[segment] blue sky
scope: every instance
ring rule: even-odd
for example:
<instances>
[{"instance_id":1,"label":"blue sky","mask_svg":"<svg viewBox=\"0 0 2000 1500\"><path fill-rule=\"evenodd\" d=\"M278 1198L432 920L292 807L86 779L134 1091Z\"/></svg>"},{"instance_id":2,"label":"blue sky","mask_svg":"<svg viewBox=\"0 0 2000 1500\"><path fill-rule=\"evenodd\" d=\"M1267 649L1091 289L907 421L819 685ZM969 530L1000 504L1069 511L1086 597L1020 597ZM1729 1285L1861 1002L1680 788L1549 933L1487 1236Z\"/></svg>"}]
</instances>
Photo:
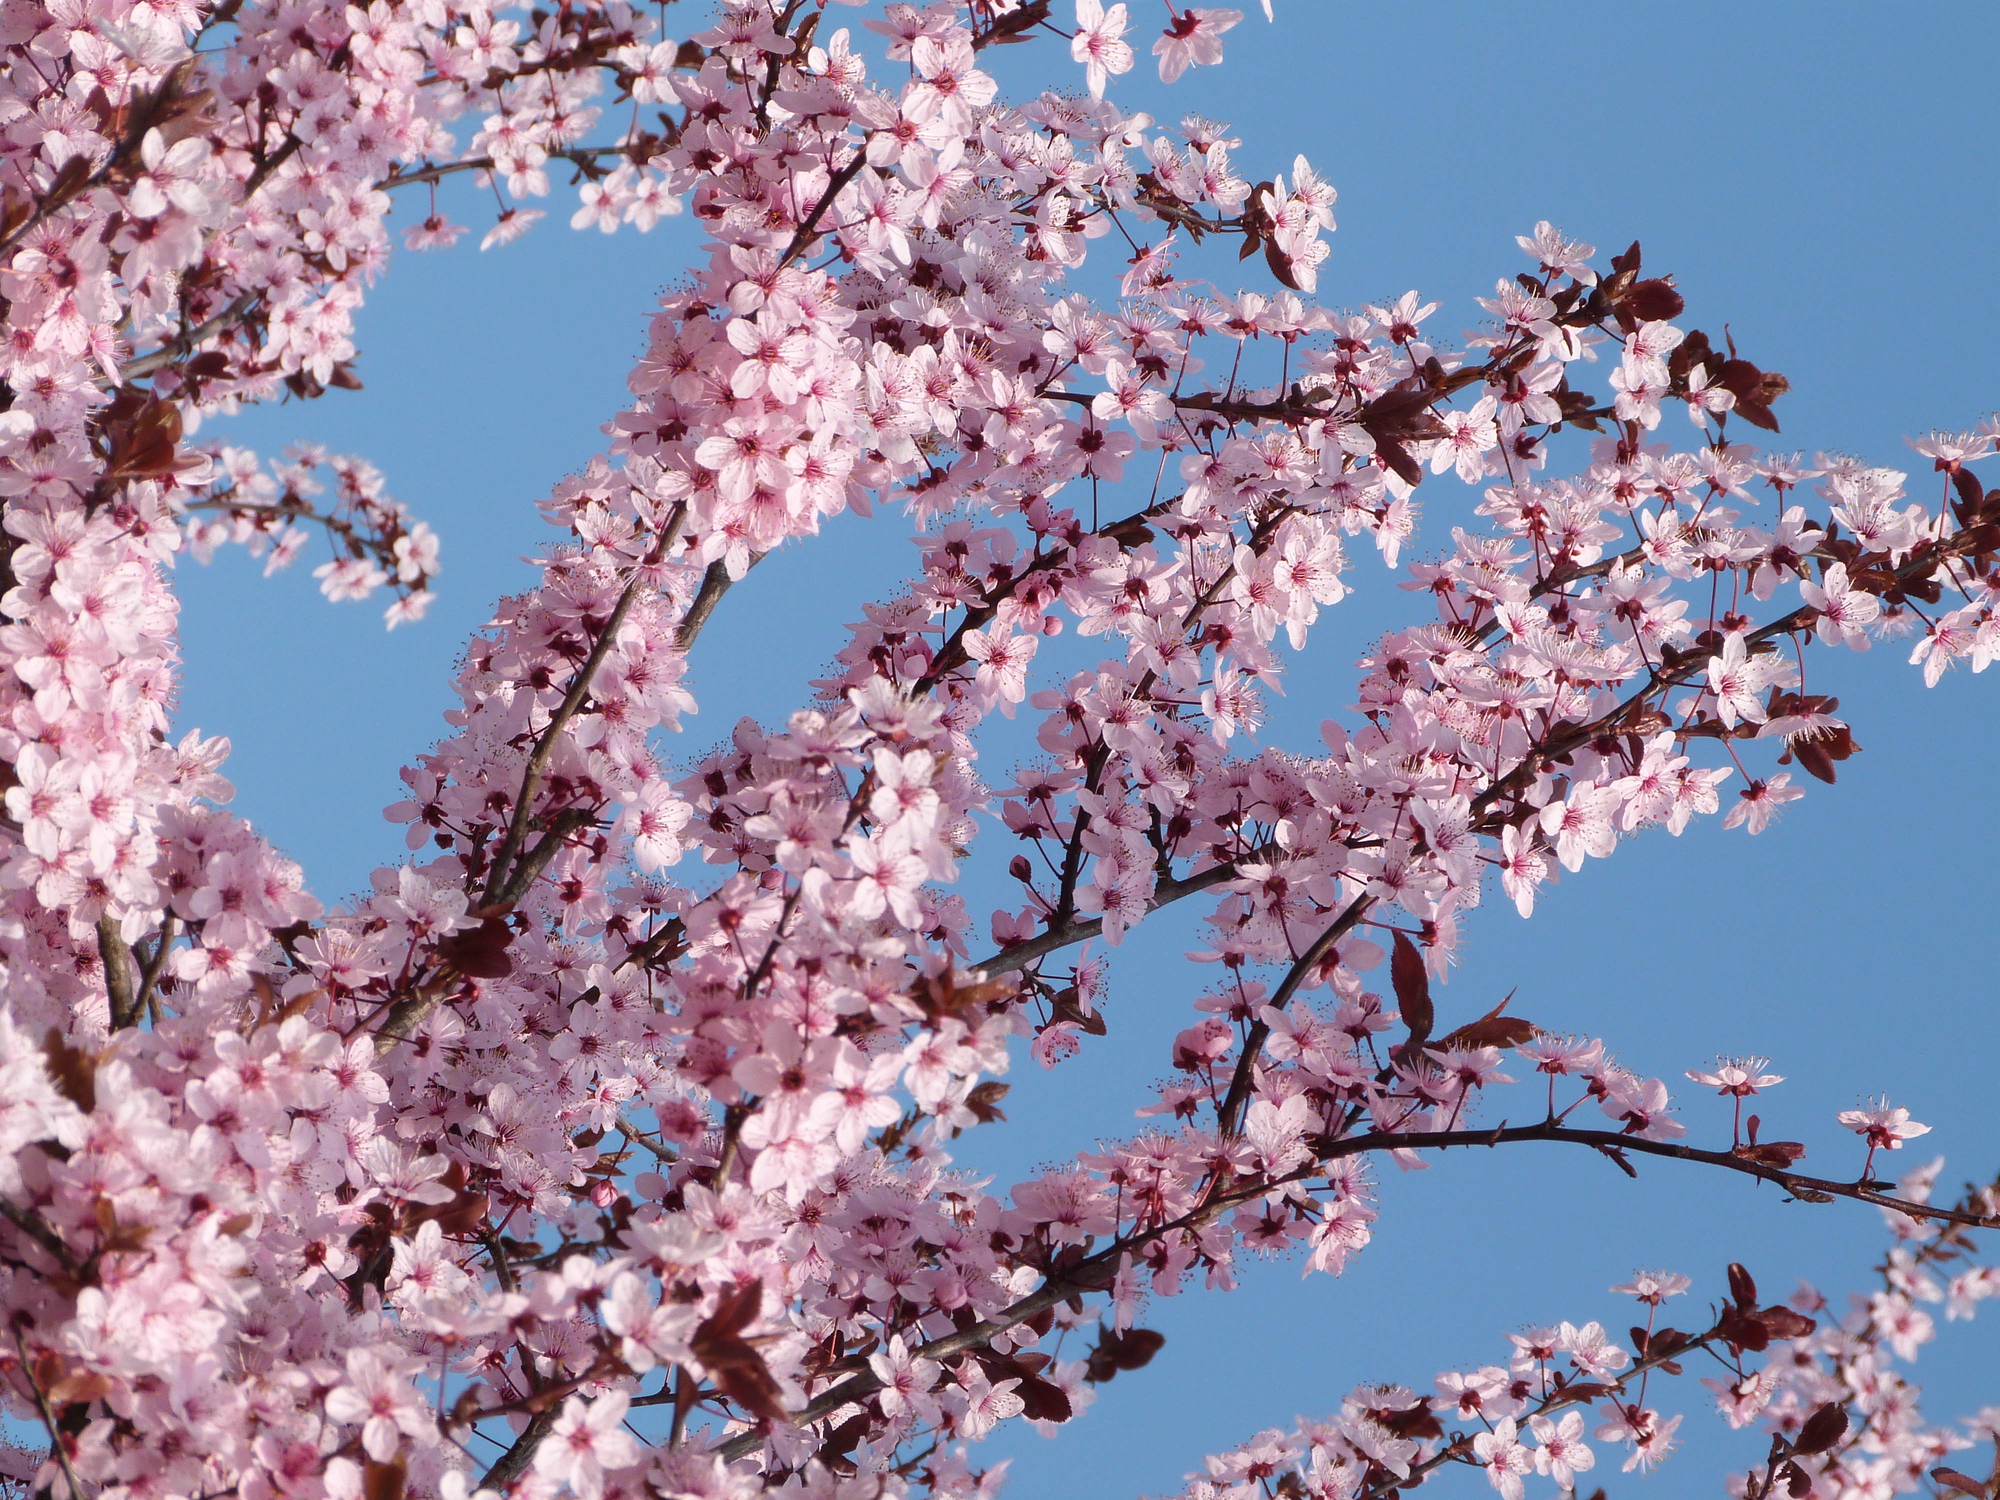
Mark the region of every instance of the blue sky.
<instances>
[{"instance_id":1,"label":"blue sky","mask_svg":"<svg viewBox=\"0 0 2000 1500\"><path fill-rule=\"evenodd\" d=\"M1416 288L1446 304L1430 326L1456 332L1481 316L1472 299L1521 267L1513 237L1546 217L1609 252L1641 239L1648 272L1676 274L1695 326L1731 329L1746 356L1791 377L1782 447L1841 449L1918 471L1904 435L1969 424L2000 403L2000 298L1995 291L1996 31L1989 6L1370 6L1279 0L1280 27L1251 16L1229 36L1229 61L1166 90L1138 71L1116 85L1126 106L1233 121L1248 176L1270 176L1302 150L1341 193L1320 300L1350 307ZM1930 693L1893 645L1812 664L1817 689L1837 691L1864 751L1757 840L1709 826L1634 840L1552 891L1530 923L1497 901L1475 913L1439 1015L1469 1019L1515 988L1515 1010L1548 1027L1604 1035L1633 1068L1674 1079L1719 1051L1768 1053L1789 1081L1768 1098L1766 1135L1804 1138L1829 1176L1860 1168L1832 1113L1882 1089L1937 1128L1895 1166L1945 1153L1948 1184L2000 1168L1990 1063L1996 1036L1992 746L2000 682L1958 671ZM645 236L570 233L560 197L547 223L507 250L398 257L360 318L362 392L262 410L210 430L270 452L299 439L365 455L443 536L445 570L431 620L385 637L376 609L321 602L305 569L268 582L240 555L183 567L185 668L179 722L232 736L239 809L303 863L317 893L333 901L403 849L378 809L398 796L395 768L439 735L454 660L496 595L531 580L522 558L547 538L532 503L602 445L597 427L621 406L655 291L688 264L694 241L683 219ZM1426 1173L1386 1175L1376 1244L1339 1280L1300 1281L1296 1264L1256 1268L1231 1296L1185 1295L1148 1312L1169 1343L1149 1370L1117 1379L1085 1420L1050 1444L1023 1433L987 1448L1016 1456L1012 1493L1051 1500L1171 1492L1207 1451L1337 1405L1350 1386L1501 1361L1506 1328L1563 1318L1632 1321L1605 1289L1642 1263L1686 1271L1713 1293L1728 1259L1744 1259L1774 1293L1805 1274L1832 1292L1860 1286L1885 1243L1873 1210L1781 1204L1777 1194L1658 1163L1633 1184L1602 1162L1549 1146L1443 1157ZM728 597L699 646L691 677L702 707L679 751L696 756L746 712L771 722L801 703L862 601L889 594L915 559L902 521L884 514L775 555ZM1008 1123L964 1139L960 1159L1007 1182L1098 1137L1122 1136L1205 974L1183 964L1195 913L1173 911L1115 955L1109 1037L1053 1073L1017 1067ZM1314 725L1352 702L1353 658L1410 607L1370 556L1293 671L1267 740L1312 749ZM2000 1311L1944 1330L1918 1369L1936 1419L2000 1399ZM1664 1403L1688 1411L1685 1452L1650 1484L1655 1494L1691 1493L1763 1448L1703 1412L1692 1369ZM1073 80L1054 47L1000 58L1005 84ZM1727 1108L1688 1085L1681 1111L1698 1143L1727 1141ZM1471 503L1427 485L1433 540ZM484 224L479 197L461 181L445 200L462 221ZM1487 1493L1473 1474L1440 1492Z\"/></svg>"}]
</instances>

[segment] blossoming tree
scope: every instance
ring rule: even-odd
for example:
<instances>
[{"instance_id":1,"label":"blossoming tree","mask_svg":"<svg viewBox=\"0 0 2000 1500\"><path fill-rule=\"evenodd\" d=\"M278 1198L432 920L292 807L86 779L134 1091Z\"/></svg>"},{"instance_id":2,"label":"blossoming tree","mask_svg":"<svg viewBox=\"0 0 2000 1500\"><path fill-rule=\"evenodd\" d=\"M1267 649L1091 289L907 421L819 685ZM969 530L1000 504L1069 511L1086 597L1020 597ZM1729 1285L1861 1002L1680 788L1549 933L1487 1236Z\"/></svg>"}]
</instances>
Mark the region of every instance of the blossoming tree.
<instances>
[{"instance_id":1,"label":"blossoming tree","mask_svg":"<svg viewBox=\"0 0 2000 1500\"><path fill-rule=\"evenodd\" d=\"M1762 1182L1831 1216L1881 1210L1894 1243L1857 1313L1769 1299L1732 1263L1706 1313L1675 1315L1689 1277L1646 1271L1621 1288L1643 1319L1623 1341L1594 1321L1517 1334L1498 1362L1353 1391L1335 1412L1208 1459L1190 1495L1355 1500L1475 1468L1505 1495L1580 1489L1602 1459L1650 1469L1675 1445L1675 1377L1697 1353L1724 1371L1696 1401L1763 1429L1737 1493L1872 1497L1927 1484L1991 1500L1995 1458L1922 1414L1900 1370L1934 1331L1925 1302L1968 1316L2000 1279L1973 1257L2000 1193L1876 1175L1923 1126L1886 1099L1840 1115L1814 1145L1762 1138L1754 1097L1783 1081L1750 1058L1688 1075L1735 1116L1696 1142L1662 1081L1507 1012L1454 1016L1430 992L1486 891L1530 916L1556 865L1579 876L1633 838L1714 816L1751 834L1855 750L1807 660L1904 633L1927 680L2000 652L2000 498L1974 476L2000 425L1918 440L1938 488L1913 499L1901 472L1760 449L1787 381L1691 323L1671 275L1533 225L1463 349L1435 337L1422 296L1337 315L1314 301L1335 192L1305 160L1253 183L1223 126L1127 114L1115 89L1148 48L1165 82L1219 62L1237 11L1165 5L1161 31L1100 0L982 0L837 9L816 0L748 0L706 17L571 0L527 13L472 0L378 0L368 8L236 0L12 0L2 9L0 550L0 1284L8 1485L69 1498L975 1496L999 1484L977 1444L1010 1421L1054 1432L1160 1348L1144 1300L1280 1253L1334 1275L1370 1241L1374 1162L1534 1141ZM462 233L427 196L445 176L474 173L499 199L489 246L529 230L556 170L577 178L576 228L700 221L707 259L661 299L610 448L541 503L551 531L536 587L501 602L465 655L443 740L404 768L406 856L336 908L226 807L225 742L175 730L175 555L240 542L282 567L323 533L329 597L388 593L391 626L423 616L439 545L360 461L276 463L186 437L197 420L353 383L352 317L414 199L411 249L446 249ZM670 738L699 692L702 627L761 556L878 505L919 528L918 570L856 626L811 702L700 760ZM1219 977L1155 1004L1189 1007L1135 1131L997 1192L951 1165L954 1136L999 1121L1009 1059L1053 1068L1103 1032L1103 974L1081 945L1186 920ZM1357 709L1310 747L1258 748L1263 698L1357 569L1381 564L1413 585L1411 618L1360 662ZM1029 712L1041 757L1020 767L981 761L986 719ZM1054 87L1010 102L986 67L1003 45L1036 59ZM949 889L981 857L1016 893L982 916Z\"/></svg>"}]
</instances>

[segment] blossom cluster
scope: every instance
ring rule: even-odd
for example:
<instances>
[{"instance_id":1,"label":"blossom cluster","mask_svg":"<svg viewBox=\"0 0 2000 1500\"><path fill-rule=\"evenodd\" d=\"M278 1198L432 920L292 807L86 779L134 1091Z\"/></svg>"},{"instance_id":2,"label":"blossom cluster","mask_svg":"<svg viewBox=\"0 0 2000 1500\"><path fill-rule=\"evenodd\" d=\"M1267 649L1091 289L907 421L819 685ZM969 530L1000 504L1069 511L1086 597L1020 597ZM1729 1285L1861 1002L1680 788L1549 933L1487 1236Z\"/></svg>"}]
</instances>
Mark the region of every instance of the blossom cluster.
<instances>
[{"instance_id":1,"label":"blossom cluster","mask_svg":"<svg viewBox=\"0 0 2000 1500\"><path fill-rule=\"evenodd\" d=\"M1431 994L1491 876L1520 913L1629 836L1718 814L1755 834L1799 791L1783 763L1830 782L1855 745L1833 699L1805 691L1805 652L1916 631L1926 679L1995 650L2000 508L1972 475L2000 426L1921 440L1945 487L1928 509L1891 469L1750 448L1787 384L1688 326L1674 282L1538 224L1460 348L1417 292L1354 312L1315 303L1335 193L1304 158L1253 184L1226 126L1192 115L1170 130L1115 103L1111 82L1136 63L1126 6L1074 0L1070 87L1006 104L983 54L1053 26L1051 0L885 5L848 30L818 6L744 0L678 42L621 3L520 12L474 0L377 0L367 7L102 2L7 11L0 147L0 481L6 542L0 629L0 1289L9 1317L0 1388L46 1449L9 1458L21 1486L63 1495L296 1497L990 1493L971 1446L1014 1418L1052 1432L1157 1349L1142 1303L1290 1249L1326 1273L1366 1248L1378 1207L1366 1163L1480 1140L1565 1140L1622 1160L1685 1136L1666 1083L1503 1013L1442 1027ZM558 162L578 173L577 228L644 230L684 207L706 236L702 264L661 297L608 447L541 503L550 531L534 588L501 601L462 659L444 739L403 769L404 858L332 911L227 803L226 741L173 732L175 558L237 541L280 568L325 538L330 598L394 588L391 625L422 616L440 547L366 462L298 449L277 465L189 435L251 402L354 385L354 314L391 256L391 207L462 172L501 195L491 246L524 232ZM1211 1466L1226 1489L1296 1466L1311 1493L1348 1496L1440 1458L1445 1407L1487 1424L1464 1448L1502 1489L1588 1469L1580 1390L1671 1354L1623 1350L1595 1322L1528 1337L1512 1366L1354 1396L1340 1417ZM1101 969L1070 951L1203 893L1211 992L1194 999L1142 1128L1000 1191L952 1162L953 1138L996 1119L1015 1051L1053 1067L1105 1028ZM908 588L867 608L810 701L779 726L744 721L708 756L668 753L698 688L693 646L756 561L851 509L918 527ZM1403 570L1425 613L1362 660L1358 716L1307 754L1254 747L1267 696L1347 587L1351 549ZM1732 1063L1695 1080L1737 1100L1729 1150L1670 1149L1715 1168L1959 1225L1994 1215L1883 1192L1873 1161L1925 1129L1883 1101L1840 1117L1866 1144L1859 1183L1799 1175L1803 1144L1743 1138L1741 1099L1781 1080ZM1217 63L1237 12L1169 8L1159 76ZM950 888L981 841L1000 840L1017 894L981 921ZM1875 1398L1856 1352L1822 1341L1795 1401ZM1414 561L1419 486L1471 487L1445 552ZM1594 1433L1654 1462L1674 1429L1639 1393ZM1029 714L1040 760L1005 772L979 765L987 718ZM1548 1096L1541 1124L1492 1127L1482 1102L1519 1065ZM1866 1327L1910 1340L1929 1276L1913 1258ZM1713 1337L1741 1350L1791 1324L1750 1292ZM1224 290L1210 240L1255 257L1262 290ZM404 243L444 249L460 234L433 200ZM1823 1495L1867 1494L1871 1470L1814 1468ZM1131 241L1132 259L1102 278L1091 246ZM1923 1446L1884 1417L1892 1463Z\"/></svg>"}]
</instances>

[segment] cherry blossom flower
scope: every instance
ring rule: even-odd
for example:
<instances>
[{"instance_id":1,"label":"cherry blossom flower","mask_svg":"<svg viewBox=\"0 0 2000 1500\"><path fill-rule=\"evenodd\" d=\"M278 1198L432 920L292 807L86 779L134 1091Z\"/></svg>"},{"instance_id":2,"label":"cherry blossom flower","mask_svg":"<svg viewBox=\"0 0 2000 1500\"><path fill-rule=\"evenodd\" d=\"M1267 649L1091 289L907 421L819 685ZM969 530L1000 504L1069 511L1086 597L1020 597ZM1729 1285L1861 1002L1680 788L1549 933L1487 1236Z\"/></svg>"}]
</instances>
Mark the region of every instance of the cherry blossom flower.
<instances>
[{"instance_id":1,"label":"cherry blossom flower","mask_svg":"<svg viewBox=\"0 0 2000 1500\"><path fill-rule=\"evenodd\" d=\"M1232 9L1191 7L1184 11L1175 11L1164 34L1153 43L1152 53L1159 58L1159 76L1164 83L1175 83L1189 66L1218 65L1223 59L1222 35L1241 21L1241 13Z\"/></svg>"},{"instance_id":2,"label":"cherry blossom flower","mask_svg":"<svg viewBox=\"0 0 2000 1500\"><path fill-rule=\"evenodd\" d=\"M614 1390L587 1403L577 1396L566 1399L547 1440L535 1450L534 1473L556 1484L567 1484L580 1500L603 1500L606 1472L628 1467L639 1458L638 1443L621 1428L631 1400L626 1393Z\"/></svg>"},{"instance_id":3,"label":"cherry blossom flower","mask_svg":"<svg viewBox=\"0 0 2000 1500\"><path fill-rule=\"evenodd\" d=\"M1531 1451L1518 1441L1516 1423L1512 1417L1503 1417L1490 1432L1477 1433L1473 1439L1474 1460L1486 1469L1489 1481L1507 1500L1520 1500L1526 1490L1520 1476L1535 1471L1536 1463Z\"/></svg>"},{"instance_id":4,"label":"cherry blossom flower","mask_svg":"<svg viewBox=\"0 0 2000 1500\"><path fill-rule=\"evenodd\" d=\"M1124 3L1114 4L1107 10L1099 0L1075 0L1077 28L1071 43L1071 54L1076 61L1085 65L1087 81L1092 99L1102 98L1109 76L1128 72L1135 62L1133 52L1123 38L1127 25L1127 9Z\"/></svg>"}]
</instances>

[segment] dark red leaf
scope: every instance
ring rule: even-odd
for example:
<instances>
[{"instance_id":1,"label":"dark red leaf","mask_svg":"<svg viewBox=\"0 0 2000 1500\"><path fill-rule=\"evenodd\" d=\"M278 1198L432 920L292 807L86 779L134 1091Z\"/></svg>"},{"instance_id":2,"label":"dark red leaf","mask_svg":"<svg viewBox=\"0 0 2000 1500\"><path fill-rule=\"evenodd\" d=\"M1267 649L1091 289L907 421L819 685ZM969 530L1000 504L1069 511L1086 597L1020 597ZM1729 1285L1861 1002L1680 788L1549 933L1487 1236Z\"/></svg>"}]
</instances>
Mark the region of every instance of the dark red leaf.
<instances>
[{"instance_id":1,"label":"dark red leaf","mask_svg":"<svg viewBox=\"0 0 2000 1500\"><path fill-rule=\"evenodd\" d=\"M1456 1029L1432 1045L1439 1049L1493 1047L1505 1049L1519 1046L1539 1035L1539 1028L1522 1018L1504 1016L1483 1018Z\"/></svg>"},{"instance_id":2,"label":"dark red leaf","mask_svg":"<svg viewBox=\"0 0 2000 1500\"><path fill-rule=\"evenodd\" d=\"M1005 1114L998 1106L998 1101L1006 1096L1011 1086L991 1079L976 1085L965 1101L967 1107L982 1124L1006 1120Z\"/></svg>"},{"instance_id":3,"label":"dark red leaf","mask_svg":"<svg viewBox=\"0 0 2000 1500\"><path fill-rule=\"evenodd\" d=\"M94 1056L67 1044L58 1030L51 1028L45 1034L41 1049L51 1079L67 1099L85 1113L94 1111L96 1102L95 1087L96 1060Z\"/></svg>"},{"instance_id":4,"label":"dark red leaf","mask_svg":"<svg viewBox=\"0 0 2000 1500\"><path fill-rule=\"evenodd\" d=\"M1849 1424L1848 1414L1842 1403L1830 1402L1818 1407L1805 1422L1798 1437L1792 1445L1795 1453L1816 1454L1824 1452L1833 1447L1847 1431Z\"/></svg>"},{"instance_id":5,"label":"dark red leaf","mask_svg":"<svg viewBox=\"0 0 2000 1500\"><path fill-rule=\"evenodd\" d=\"M1399 1410L1371 1410L1369 1414L1377 1423L1398 1438L1409 1439L1443 1438L1443 1429L1426 1398L1413 1406Z\"/></svg>"},{"instance_id":6,"label":"dark red leaf","mask_svg":"<svg viewBox=\"0 0 2000 1500\"><path fill-rule=\"evenodd\" d=\"M1930 1477L1941 1486L1957 1491L1980 1500L1987 1500L1989 1490L1985 1484L1953 1468L1941 1466L1930 1470Z\"/></svg>"},{"instance_id":7,"label":"dark red leaf","mask_svg":"<svg viewBox=\"0 0 2000 1500\"><path fill-rule=\"evenodd\" d=\"M1087 1356L1085 1379L1091 1383L1103 1383L1113 1378L1116 1373L1138 1369L1148 1364L1164 1344L1164 1335L1154 1330L1138 1328L1123 1331L1109 1330L1100 1326L1099 1339Z\"/></svg>"},{"instance_id":8,"label":"dark red leaf","mask_svg":"<svg viewBox=\"0 0 2000 1500\"><path fill-rule=\"evenodd\" d=\"M1266 240L1263 246L1268 267L1279 282L1291 290L1298 291L1303 289L1292 268L1291 261L1275 240Z\"/></svg>"},{"instance_id":9,"label":"dark red leaf","mask_svg":"<svg viewBox=\"0 0 2000 1500\"><path fill-rule=\"evenodd\" d=\"M1791 753L1808 773L1826 784L1834 784L1837 779L1833 761L1822 746L1812 740L1800 740L1789 747Z\"/></svg>"},{"instance_id":10,"label":"dark red leaf","mask_svg":"<svg viewBox=\"0 0 2000 1500\"><path fill-rule=\"evenodd\" d=\"M1403 1019L1409 1028L1408 1053L1413 1054L1427 1042L1434 1022L1434 1008L1430 995L1428 975L1420 951L1402 931L1394 933L1391 967L1392 984Z\"/></svg>"},{"instance_id":11,"label":"dark red leaf","mask_svg":"<svg viewBox=\"0 0 2000 1500\"><path fill-rule=\"evenodd\" d=\"M741 1334L756 1319L761 1309L764 1293L762 1282L753 1280L723 1295L714 1313L698 1326L690 1343L693 1352L722 1392L743 1409L770 1423L784 1419L781 1389L759 1353Z\"/></svg>"},{"instance_id":12,"label":"dark red leaf","mask_svg":"<svg viewBox=\"0 0 2000 1500\"><path fill-rule=\"evenodd\" d=\"M815 1456L831 1466L841 1466L841 1472L852 1472L853 1466L850 1456L871 1425L870 1413L863 1411L832 1429L821 1442Z\"/></svg>"},{"instance_id":13,"label":"dark red leaf","mask_svg":"<svg viewBox=\"0 0 2000 1500\"><path fill-rule=\"evenodd\" d=\"M704 1342L740 1338L743 1330L755 1320L762 1307L764 1291L761 1281L754 1280L741 1285L721 1298L714 1313L697 1327L693 1340L694 1351L704 1364L711 1362L701 1347Z\"/></svg>"},{"instance_id":14,"label":"dark red leaf","mask_svg":"<svg viewBox=\"0 0 2000 1500\"><path fill-rule=\"evenodd\" d=\"M1813 1477L1795 1463L1788 1460L1778 1469L1778 1475L1785 1480L1787 1494L1794 1500L1801 1500L1812 1491Z\"/></svg>"},{"instance_id":15,"label":"dark red leaf","mask_svg":"<svg viewBox=\"0 0 2000 1500\"><path fill-rule=\"evenodd\" d=\"M362 1473L362 1493L365 1500L401 1500L405 1492L406 1474L403 1464L399 1461L384 1463L365 1458Z\"/></svg>"},{"instance_id":16,"label":"dark red leaf","mask_svg":"<svg viewBox=\"0 0 2000 1500\"><path fill-rule=\"evenodd\" d=\"M1730 1263L1727 1274L1731 1295L1739 1308L1747 1310L1754 1306L1757 1299L1756 1285L1752 1276L1741 1263Z\"/></svg>"},{"instance_id":17,"label":"dark red leaf","mask_svg":"<svg viewBox=\"0 0 2000 1500\"><path fill-rule=\"evenodd\" d=\"M1661 277L1636 281L1626 293L1625 304L1643 321L1666 321L1678 316L1685 308L1684 299L1675 288L1671 277Z\"/></svg>"},{"instance_id":18,"label":"dark red leaf","mask_svg":"<svg viewBox=\"0 0 2000 1500\"><path fill-rule=\"evenodd\" d=\"M1769 1347L1770 1332L1761 1321L1733 1306L1724 1309L1717 1323L1717 1331L1724 1340L1739 1350L1759 1352Z\"/></svg>"},{"instance_id":19,"label":"dark red leaf","mask_svg":"<svg viewBox=\"0 0 2000 1500\"><path fill-rule=\"evenodd\" d=\"M1754 1316L1772 1338L1785 1339L1803 1338L1813 1333L1817 1325L1814 1319L1781 1305L1775 1305L1758 1311Z\"/></svg>"},{"instance_id":20,"label":"dark red leaf","mask_svg":"<svg viewBox=\"0 0 2000 1500\"><path fill-rule=\"evenodd\" d=\"M439 944L438 955L465 976L477 978L503 979L512 972L512 964L507 952L515 934L505 918L487 917L476 926L453 934Z\"/></svg>"},{"instance_id":21,"label":"dark red leaf","mask_svg":"<svg viewBox=\"0 0 2000 1500\"><path fill-rule=\"evenodd\" d=\"M1593 1400L1612 1393L1615 1388L1610 1385L1597 1382L1573 1382L1560 1387L1565 1397L1577 1400Z\"/></svg>"},{"instance_id":22,"label":"dark red leaf","mask_svg":"<svg viewBox=\"0 0 2000 1500\"><path fill-rule=\"evenodd\" d=\"M1502 1015L1512 996L1511 990L1509 995L1479 1020L1457 1028L1434 1044L1438 1049L1492 1047L1509 1048L1521 1045L1539 1033L1538 1028L1523 1019Z\"/></svg>"},{"instance_id":23,"label":"dark red leaf","mask_svg":"<svg viewBox=\"0 0 2000 1500\"><path fill-rule=\"evenodd\" d=\"M1778 423L1770 410L1771 404L1790 389L1788 380L1782 374L1762 371L1751 362L1733 357L1723 362L1719 382L1736 396L1737 402L1734 412L1753 424L1770 431L1779 431Z\"/></svg>"},{"instance_id":24,"label":"dark red leaf","mask_svg":"<svg viewBox=\"0 0 2000 1500\"><path fill-rule=\"evenodd\" d=\"M1686 1348L1693 1343L1693 1336L1669 1327L1654 1329L1648 1344L1648 1354L1653 1357L1674 1353Z\"/></svg>"},{"instance_id":25,"label":"dark red leaf","mask_svg":"<svg viewBox=\"0 0 2000 1500\"><path fill-rule=\"evenodd\" d=\"M1422 467L1399 441L1383 438L1378 435L1376 439L1376 457L1408 484L1414 486L1420 484L1423 478Z\"/></svg>"},{"instance_id":26,"label":"dark red leaf","mask_svg":"<svg viewBox=\"0 0 2000 1500\"><path fill-rule=\"evenodd\" d=\"M747 1345L741 1345L745 1356L721 1367L710 1365L710 1372L718 1388L739 1407L770 1423L782 1422L787 1414L782 1403L782 1390L758 1354Z\"/></svg>"},{"instance_id":27,"label":"dark red leaf","mask_svg":"<svg viewBox=\"0 0 2000 1500\"><path fill-rule=\"evenodd\" d=\"M1071 1419L1073 1412L1069 1397L1059 1386L1038 1377L1031 1376L1021 1379L1015 1393L1024 1401L1023 1415L1029 1420L1043 1420L1065 1422Z\"/></svg>"}]
</instances>

